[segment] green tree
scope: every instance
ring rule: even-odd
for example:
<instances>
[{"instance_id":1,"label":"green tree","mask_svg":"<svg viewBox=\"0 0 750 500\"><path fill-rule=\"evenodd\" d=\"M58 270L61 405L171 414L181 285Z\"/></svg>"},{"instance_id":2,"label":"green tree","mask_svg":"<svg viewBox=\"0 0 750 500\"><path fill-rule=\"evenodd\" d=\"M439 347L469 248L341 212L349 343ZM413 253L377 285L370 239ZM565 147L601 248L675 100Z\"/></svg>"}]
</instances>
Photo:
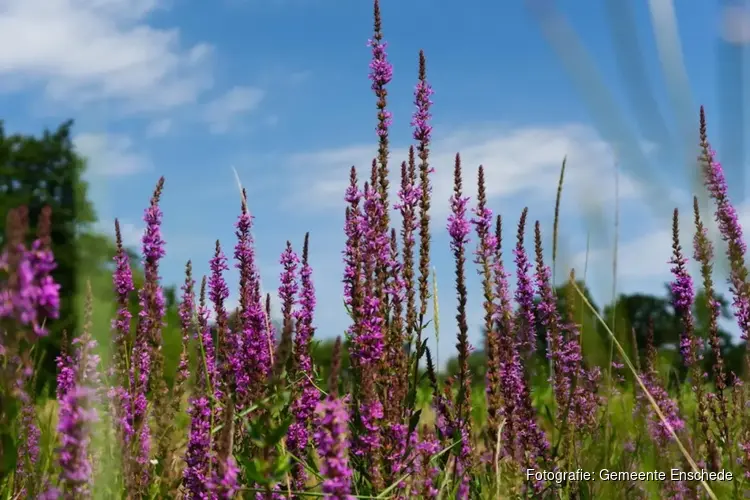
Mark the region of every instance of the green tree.
<instances>
[{"instance_id":1,"label":"green tree","mask_svg":"<svg viewBox=\"0 0 750 500\"><path fill-rule=\"evenodd\" d=\"M16 134L8 135L0 121L0 215L0 245L4 245L6 216L12 208L25 205L29 208L30 229L29 240L33 239L39 214L44 205L52 208L52 246L58 266L53 275L62 288L60 319L49 322L50 335L41 342L41 351L47 351L38 378L40 386L52 383L55 371L55 357L58 353L60 336L63 329L74 333L79 327L79 309L76 299L85 288L79 281L82 259L92 257L92 252L83 242L90 242L86 235L96 220L94 209L87 196L87 184L81 179L85 169L85 160L76 153L71 138L72 120L62 123L55 131L46 130L38 137L30 135Z\"/></svg>"}]
</instances>

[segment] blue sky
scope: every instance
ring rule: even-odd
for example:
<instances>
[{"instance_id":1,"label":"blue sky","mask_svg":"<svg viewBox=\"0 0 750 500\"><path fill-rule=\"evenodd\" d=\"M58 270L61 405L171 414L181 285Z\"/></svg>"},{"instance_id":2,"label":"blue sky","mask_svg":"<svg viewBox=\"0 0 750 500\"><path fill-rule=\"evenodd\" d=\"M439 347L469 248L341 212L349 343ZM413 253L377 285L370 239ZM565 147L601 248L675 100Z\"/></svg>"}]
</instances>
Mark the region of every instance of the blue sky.
<instances>
[{"instance_id":1,"label":"blue sky","mask_svg":"<svg viewBox=\"0 0 750 500\"><path fill-rule=\"evenodd\" d=\"M110 233L114 216L122 221L129 244L137 245L143 209L160 174L167 178L163 204L168 256L161 270L166 283L179 283L186 259L192 259L198 274L205 273L217 237L230 255L239 197L232 166L248 190L264 288L273 291L278 283L278 258L288 238L299 251L305 231L311 231L311 256L319 298L318 336L340 336L348 323L341 305L343 195L348 167L357 164L364 176L376 148L374 99L367 79L372 8L371 2L344 0L220 0L212 3L181 0L1 0L0 19L0 97L8 130L34 133L73 116L78 150L89 158L92 193L102 227ZM477 165L485 164L492 208L506 216L508 247L520 209L529 205L531 219L541 219L549 248L556 181L562 157L568 155L568 180L563 199L562 257L582 273L587 234L591 235L587 278L600 303L610 296L615 189L615 156L620 170L619 291L661 291L669 270L669 216L676 205L689 214L691 183L686 169L697 142L697 105L707 106L711 136L721 158L724 145L732 194L750 223L750 204L745 211L745 161L741 152L745 106L741 99L742 80L726 79L744 68L744 46L750 39L747 7L699 2L681 2L672 18L669 1L548 2L443 2L382 0L384 31L396 76L389 88L389 107L394 115L392 165L405 160L419 48L427 53L429 79L434 88L434 264L437 268L441 307L441 360L452 355L455 329L451 283L452 266L445 231L453 154L462 152L467 189L473 195ZM481 299L471 272L472 328L480 323ZM682 49L676 51L669 26L675 23ZM692 233L684 224L686 244ZM236 275L229 282L236 291Z\"/></svg>"}]
</instances>

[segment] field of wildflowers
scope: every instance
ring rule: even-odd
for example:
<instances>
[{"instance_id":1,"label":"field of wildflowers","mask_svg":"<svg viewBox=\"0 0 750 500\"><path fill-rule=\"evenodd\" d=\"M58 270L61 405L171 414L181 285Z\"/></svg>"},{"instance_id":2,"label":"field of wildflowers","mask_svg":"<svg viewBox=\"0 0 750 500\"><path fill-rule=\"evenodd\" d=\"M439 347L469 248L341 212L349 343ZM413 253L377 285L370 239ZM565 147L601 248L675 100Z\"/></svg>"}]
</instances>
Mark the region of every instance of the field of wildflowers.
<instances>
[{"instance_id":1,"label":"field of wildflowers","mask_svg":"<svg viewBox=\"0 0 750 500\"><path fill-rule=\"evenodd\" d=\"M242 192L233 257L240 274L239 307L236 316L224 306L230 293L223 276L230 269L224 248L217 240L210 275L196 281L188 261L179 306L182 349L176 373L169 373L164 354L165 301L158 265L165 256L159 200L166 181L160 178L144 216L146 227L142 240L143 285L137 289L116 221L117 251L112 283L117 300L109 345L103 351L92 334L95 297L89 283L84 326L65 340L57 362L56 401L34 401L36 342L47 334L46 321L55 319L67 292L50 277L56 262L50 247L50 210L42 211L36 239L27 247L28 211L22 206L8 214L6 246L0 258L0 424L12 428L15 471L0 480L1 498L186 498L191 499L276 498L577 498L747 498L750 491L750 415L741 374L727 373L722 360L712 266L714 251L696 199L694 203L695 240L692 252L680 247L678 210L674 210L671 297L683 327L679 352L688 374L677 389L665 383L651 339L644 360L633 359L612 332L610 362L603 370L589 361L581 340L580 314L597 315L570 272L568 311L559 311L550 265L543 259L542 228L535 222L532 245L527 243L528 211L521 212L511 253L516 287L510 296L510 259L503 257L503 220L486 206L484 170L479 166L477 200L463 196L464 170L457 153L454 168L454 187L447 227L455 262L458 373L445 380L438 376L427 341L440 327L427 315L430 304L437 311L437 289L430 265L431 89L427 79L425 55L420 53L412 123L414 144L400 168L401 182L391 200L387 87L392 77L375 0L370 78L377 101L378 149L365 183L352 166L346 199L343 291L351 325L344 339L337 339L331 366L319 367L313 363L316 300L309 255L316 245L308 233L299 253L289 242L281 257L282 332L270 320L270 297L261 295L248 201ZM707 140L705 113L700 109L699 160L721 234L727 244L734 314L745 341L750 331L750 278L745 262L746 244L719 164ZM469 364L466 272L481 275L487 362L483 392L474 391ZM700 264L700 286L711 314L708 339L696 334L693 313L697 295L687 267L688 253ZM544 332L550 368L532 360L539 332ZM342 349L349 349L349 374L342 376ZM700 360L710 358L713 370L704 374ZM128 307L134 294L139 301L137 315ZM390 220L392 206L402 219Z\"/></svg>"}]
</instances>

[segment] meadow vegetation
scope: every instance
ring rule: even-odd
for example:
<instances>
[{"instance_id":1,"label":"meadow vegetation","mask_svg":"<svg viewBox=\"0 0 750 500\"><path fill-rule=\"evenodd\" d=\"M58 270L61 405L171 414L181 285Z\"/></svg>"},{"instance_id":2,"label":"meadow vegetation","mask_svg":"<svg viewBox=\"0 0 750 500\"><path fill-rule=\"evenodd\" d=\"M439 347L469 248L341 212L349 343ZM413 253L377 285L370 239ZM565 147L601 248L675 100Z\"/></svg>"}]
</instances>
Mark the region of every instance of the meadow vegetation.
<instances>
[{"instance_id":1,"label":"meadow vegetation","mask_svg":"<svg viewBox=\"0 0 750 500\"><path fill-rule=\"evenodd\" d=\"M666 298L625 294L601 311L574 270L562 287L553 282L556 242L551 263L545 261L541 224L527 210L502 217L489 209L482 165L476 170L477 198L464 195L465 169L457 153L448 221L431 221L431 178L436 166L430 165L432 89L428 81L425 54L419 53L412 122L413 144L405 161L394 166L389 153L391 116L386 89L392 78L376 0L369 76L377 107L377 149L370 169L351 169L345 204L342 290L351 327L335 343L317 340L327 329L315 321L316 297L310 254L315 251L315 235L306 234L300 247L288 242L280 258L279 319L273 319L270 295L262 295L253 239L250 203L242 189L231 258L240 276L237 311L227 310L227 247L217 241L208 276L196 277L188 260L180 290L163 285L158 267L166 255L159 198L169 183L159 178L145 213L140 258L124 246L118 221L114 243L89 229L96 218L78 176L84 167L68 145L68 124L37 142L2 136L2 144L19 143L24 147L0 147L0 163L42 163L49 180L38 190L33 177L12 177L20 171L4 166L1 208L7 213L0 271L0 495L6 499L165 498L210 499L247 498L449 498L468 499L531 498L746 498L750 490L750 419L746 380L750 359L745 347L750 329L750 279L745 261L746 246L719 161L709 144L703 108L696 148L713 213L702 213L695 198L693 248L681 247L678 210L673 211L672 277ZM446 224L454 268L438 270L441 277L453 275L453 286L438 289L431 263L431 237L436 224ZM730 262L731 305L717 292L713 262L718 256L706 228L708 216L717 222ZM440 373L428 342L440 335L456 335L456 355ZM439 331L438 309L455 307L457 332ZM719 321L734 317L745 344L734 347ZM481 324L485 345L476 352L468 342L470 324ZM468 297L467 272L481 277L481 295ZM483 318L468 318L467 301L482 301ZM41 161L41 149L65 156L67 163ZM700 265L699 277L688 274L688 258ZM391 171L400 171L400 184L390 186ZM555 214L563 193L564 161ZM557 219L551 233L557 241Z\"/></svg>"}]
</instances>

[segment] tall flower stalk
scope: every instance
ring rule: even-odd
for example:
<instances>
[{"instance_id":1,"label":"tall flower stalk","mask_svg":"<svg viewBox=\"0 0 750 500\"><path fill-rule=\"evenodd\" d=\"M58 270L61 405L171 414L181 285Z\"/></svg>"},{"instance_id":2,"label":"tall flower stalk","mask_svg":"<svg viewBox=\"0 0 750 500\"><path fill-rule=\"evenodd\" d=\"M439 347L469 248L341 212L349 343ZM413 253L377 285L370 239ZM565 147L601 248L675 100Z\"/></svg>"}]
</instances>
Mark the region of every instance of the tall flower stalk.
<instances>
[{"instance_id":1,"label":"tall flower stalk","mask_svg":"<svg viewBox=\"0 0 750 500\"><path fill-rule=\"evenodd\" d=\"M469 442L471 429L470 401L471 389L471 380L468 362L471 347L469 346L467 315L466 311L467 297L465 270L465 248L469 240L470 225L467 219L467 206L469 198L463 196L462 187L460 155L456 154L454 176L454 192L450 200L451 214L448 219L447 229L451 240L450 246L455 260L455 279L457 295L457 312L456 317L458 328L456 348L458 352L458 383L455 407L458 430L462 443L456 465L456 477L460 479L459 498L468 498L469 463L471 451Z\"/></svg>"},{"instance_id":2,"label":"tall flower stalk","mask_svg":"<svg viewBox=\"0 0 750 500\"><path fill-rule=\"evenodd\" d=\"M315 441L321 461L320 471L323 478L322 490L325 497L334 500L352 500L352 471L349 465L348 453L350 444L349 429L348 430L349 415L346 407L347 401L338 397L339 378L341 366L341 341L338 337L334 347L328 387L329 395L316 406L314 426L316 430L314 436Z\"/></svg>"}]
</instances>

